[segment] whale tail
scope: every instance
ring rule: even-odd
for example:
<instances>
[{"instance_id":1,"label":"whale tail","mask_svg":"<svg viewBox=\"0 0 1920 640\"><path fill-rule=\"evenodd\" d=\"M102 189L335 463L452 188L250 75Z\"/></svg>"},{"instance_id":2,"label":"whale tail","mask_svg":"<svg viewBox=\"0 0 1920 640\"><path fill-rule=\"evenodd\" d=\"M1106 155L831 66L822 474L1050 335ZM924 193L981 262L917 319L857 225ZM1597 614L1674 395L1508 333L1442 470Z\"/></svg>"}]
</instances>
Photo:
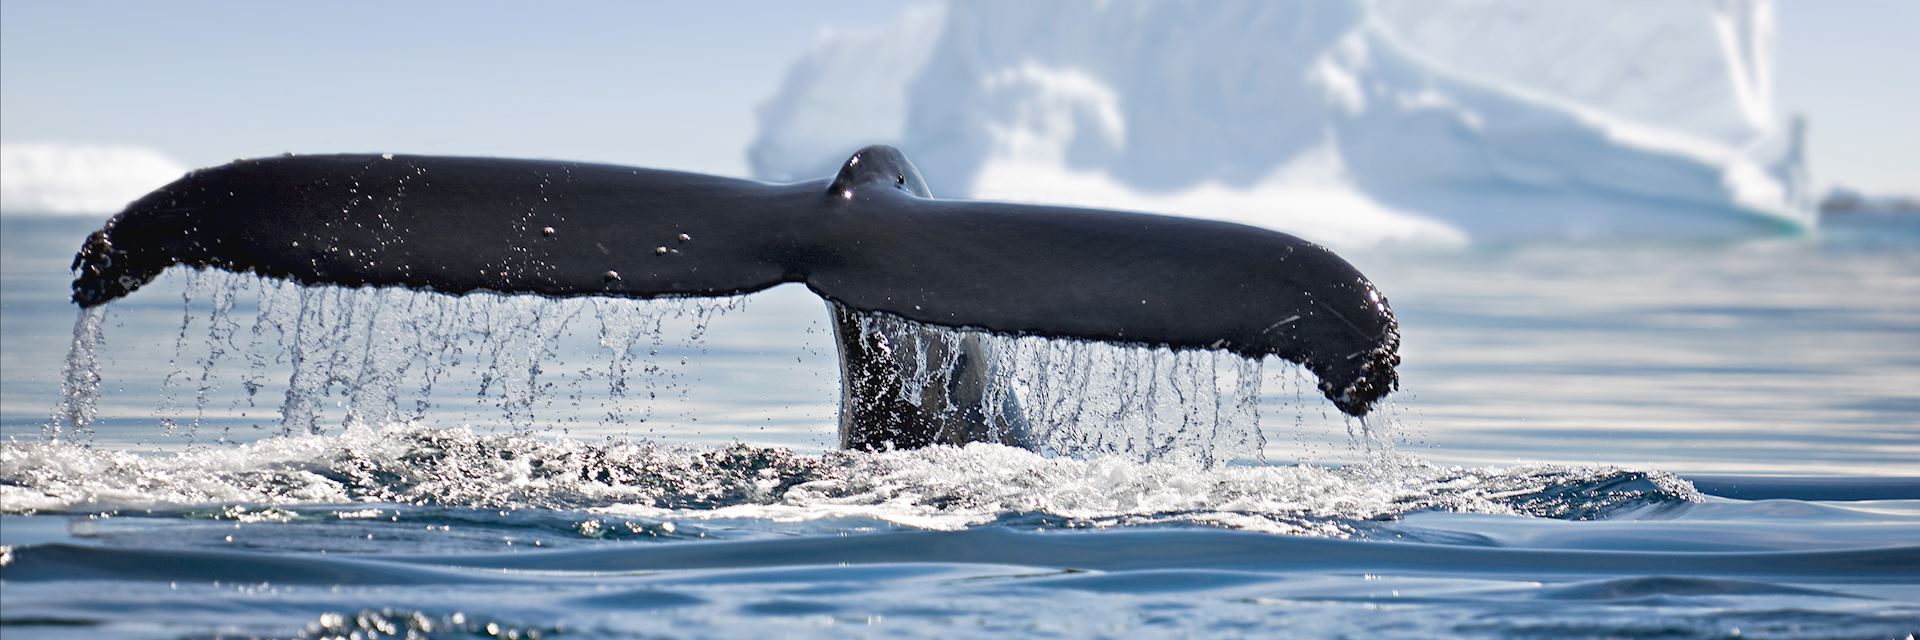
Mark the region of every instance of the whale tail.
<instances>
[{"instance_id":1,"label":"whale tail","mask_svg":"<svg viewBox=\"0 0 1920 640\"><path fill-rule=\"evenodd\" d=\"M87 308L127 295L175 264L250 273L308 284L408 287L457 295L473 291L563 296L661 297L734 295L797 281L848 311L885 314L942 327L1186 349L1222 350L1253 358L1276 356L1304 365L1318 377L1323 394L1344 412L1360 416L1397 385L1399 332L1388 302L1358 270L1323 247L1285 234L1231 223L1133 213L931 198L917 169L895 148L876 146L856 152L832 179L781 185L669 171L583 163L486 158L377 155L290 156L240 161L194 172L134 202L86 240L75 260L73 300Z\"/></svg>"},{"instance_id":2,"label":"whale tail","mask_svg":"<svg viewBox=\"0 0 1920 640\"><path fill-rule=\"evenodd\" d=\"M843 374L839 422L840 446L847 449L878 450L976 442L989 442L1021 447L1033 445L1031 431L1016 393L993 393L991 389L996 355L994 345L977 333L956 334L921 325L871 317L829 300L828 305Z\"/></svg>"}]
</instances>

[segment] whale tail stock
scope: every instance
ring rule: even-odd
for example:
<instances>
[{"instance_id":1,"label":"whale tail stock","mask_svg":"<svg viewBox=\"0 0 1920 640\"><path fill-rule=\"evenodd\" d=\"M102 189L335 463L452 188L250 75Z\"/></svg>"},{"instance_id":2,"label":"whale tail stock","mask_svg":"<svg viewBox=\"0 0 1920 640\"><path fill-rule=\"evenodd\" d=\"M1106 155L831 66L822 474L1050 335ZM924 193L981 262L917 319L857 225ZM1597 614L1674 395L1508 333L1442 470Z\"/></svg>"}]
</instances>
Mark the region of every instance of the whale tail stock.
<instances>
[{"instance_id":1,"label":"whale tail stock","mask_svg":"<svg viewBox=\"0 0 1920 640\"><path fill-rule=\"evenodd\" d=\"M1277 232L1230 223L1134 213L931 198L920 175L899 151L878 145L856 152L832 179L781 185L695 174L586 163L509 159L390 155L288 156L240 161L194 172L136 201L87 238L75 260L74 301L87 308L127 295L175 264L250 273L315 285L408 287L457 295L479 290L552 296L730 296L797 281L847 311L886 313L925 324L982 329L998 333L1226 351L1253 358L1274 355L1303 365L1319 377L1321 391L1345 413L1361 416L1397 385L1399 330L1385 298L1349 263L1317 244Z\"/></svg>"}]
</instances>

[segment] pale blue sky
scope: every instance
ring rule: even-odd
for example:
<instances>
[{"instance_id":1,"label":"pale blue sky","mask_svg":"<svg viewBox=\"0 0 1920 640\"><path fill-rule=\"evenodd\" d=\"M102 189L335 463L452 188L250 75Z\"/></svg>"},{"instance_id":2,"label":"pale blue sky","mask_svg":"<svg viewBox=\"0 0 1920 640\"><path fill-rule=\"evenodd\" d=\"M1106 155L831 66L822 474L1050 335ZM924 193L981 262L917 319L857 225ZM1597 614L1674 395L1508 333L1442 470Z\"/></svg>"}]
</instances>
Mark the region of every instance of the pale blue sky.
<instances>
[{"instance_id":1,"label":"pale blue sky","mask_svg":"<svg viewBox=\"0 0 1920 640\"><path fill-rule=\"evenodd\" d=\"M753 108L773 92L788 65L827 29L872 29L888 23L900 5L873 0L808 3L734 1L529 4L428 2L307 4L212 1L170 3L7 0L0 7L0 140L11 142L79 142L149 146L195 166L285 151L387 151L557 157L670 167L735 175L745 173L744 149L754 133ZM1920 191L1920 126L1913 114L1920 102L1920 2L1908 0L1780 0L1779 98L1786 111L1809 114L1815 179L1884 191Z\"/></svg>"},{"instance_id":2,"label":"pale blue sky","mask_svg":"<svg viewBox=\"0 0 1920 640\"><path fill-rule=\"evenodd\" d=\"M733 174L745 173L744 150L754 132L753 107L773 93L789 64L829 28L877 28L893 18L898 6L884 2L789 3L744 1L573 3L560 10L544 3L378 2L312 4L268 2L90 2L6 0L0 10L0 140L149 145L194 166L287 151L391 151L531 156L622 162Z\"/></svg>"},{"instance_id":3,"label":"pale blue sky","mask_svg":"<svg viewBox=\"0 0 1920 640\"><path fill-rule=\"evenodd\" d=\"M1785 111L1806 114L1809 119L1809 156L1817 183L1840 183L1878 192L1920 193L1920 115L1920 47L1920 0L1777 0L1778 39L1778 97Z\"/></svg>"}]
</instances>

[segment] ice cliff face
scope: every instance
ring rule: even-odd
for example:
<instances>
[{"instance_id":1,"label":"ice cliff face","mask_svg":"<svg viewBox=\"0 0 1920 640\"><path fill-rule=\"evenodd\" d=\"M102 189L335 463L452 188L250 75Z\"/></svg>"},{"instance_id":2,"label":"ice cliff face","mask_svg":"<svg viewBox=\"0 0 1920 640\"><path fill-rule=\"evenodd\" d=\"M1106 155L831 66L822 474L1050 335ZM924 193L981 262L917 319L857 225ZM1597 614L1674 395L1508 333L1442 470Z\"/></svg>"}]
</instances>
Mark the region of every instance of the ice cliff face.
<instances>
[{"instance_id":1,"label":"ice cliff face","mask_svg":"<svg viewBox=\"0 0 1920 640\"><path fill-rule=\"evenodd\" d=\"M942 196L1014 199L1150 210L1235 220L1349 246L1381 242L1711 236L1805 228L1813 219L1799 160L1797 128L1784 125L1771 100L1771 9L1765 0L1579 0L1548 3L1451 0L1210 1L1138 3L1085 0L1056 2L968 2L914 10L881 34L833 36L792 68L785 83L761 111L761 130L748 155L755 174L775 181L827 176L847 153L866 143L902 146Z\"/></svg>"}]
</instances>

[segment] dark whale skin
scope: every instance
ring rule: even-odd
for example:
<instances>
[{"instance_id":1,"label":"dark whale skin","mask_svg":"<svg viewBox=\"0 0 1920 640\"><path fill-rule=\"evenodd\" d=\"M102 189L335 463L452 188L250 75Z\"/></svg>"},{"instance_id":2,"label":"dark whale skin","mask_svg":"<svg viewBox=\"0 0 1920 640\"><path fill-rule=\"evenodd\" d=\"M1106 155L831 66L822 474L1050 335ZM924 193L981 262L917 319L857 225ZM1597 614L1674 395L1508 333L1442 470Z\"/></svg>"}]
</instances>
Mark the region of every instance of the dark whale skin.
<instances>
[{"instance_id":1,"label":"dark whale skin","mask_svg":"<svg viewBox=\"0 0 1920 640\"><path fill-rule=\"evenodd\" d=\"M1388 302L1362 273L1326 248L1284 233L1226 222L1136 213L992 202L933 199L912 164L892 147L874 146L854 154L832 180L774 184L680 172L561 161L397 155L304 155L245 160L196 171L130 204L87 240L75 260L74 302L89 307L126 295L174 264L252 273L309 284L406 287L455 294L479 291L564 296L729 296L796 281L847 310L891 314L924 323L1000 333L1231 352L1248 357L1276 356L1304 365L1320 379L1320 390L1345 413L1362 416L1397 385L1399 331Z\"/></svg>"}]
</instances>

